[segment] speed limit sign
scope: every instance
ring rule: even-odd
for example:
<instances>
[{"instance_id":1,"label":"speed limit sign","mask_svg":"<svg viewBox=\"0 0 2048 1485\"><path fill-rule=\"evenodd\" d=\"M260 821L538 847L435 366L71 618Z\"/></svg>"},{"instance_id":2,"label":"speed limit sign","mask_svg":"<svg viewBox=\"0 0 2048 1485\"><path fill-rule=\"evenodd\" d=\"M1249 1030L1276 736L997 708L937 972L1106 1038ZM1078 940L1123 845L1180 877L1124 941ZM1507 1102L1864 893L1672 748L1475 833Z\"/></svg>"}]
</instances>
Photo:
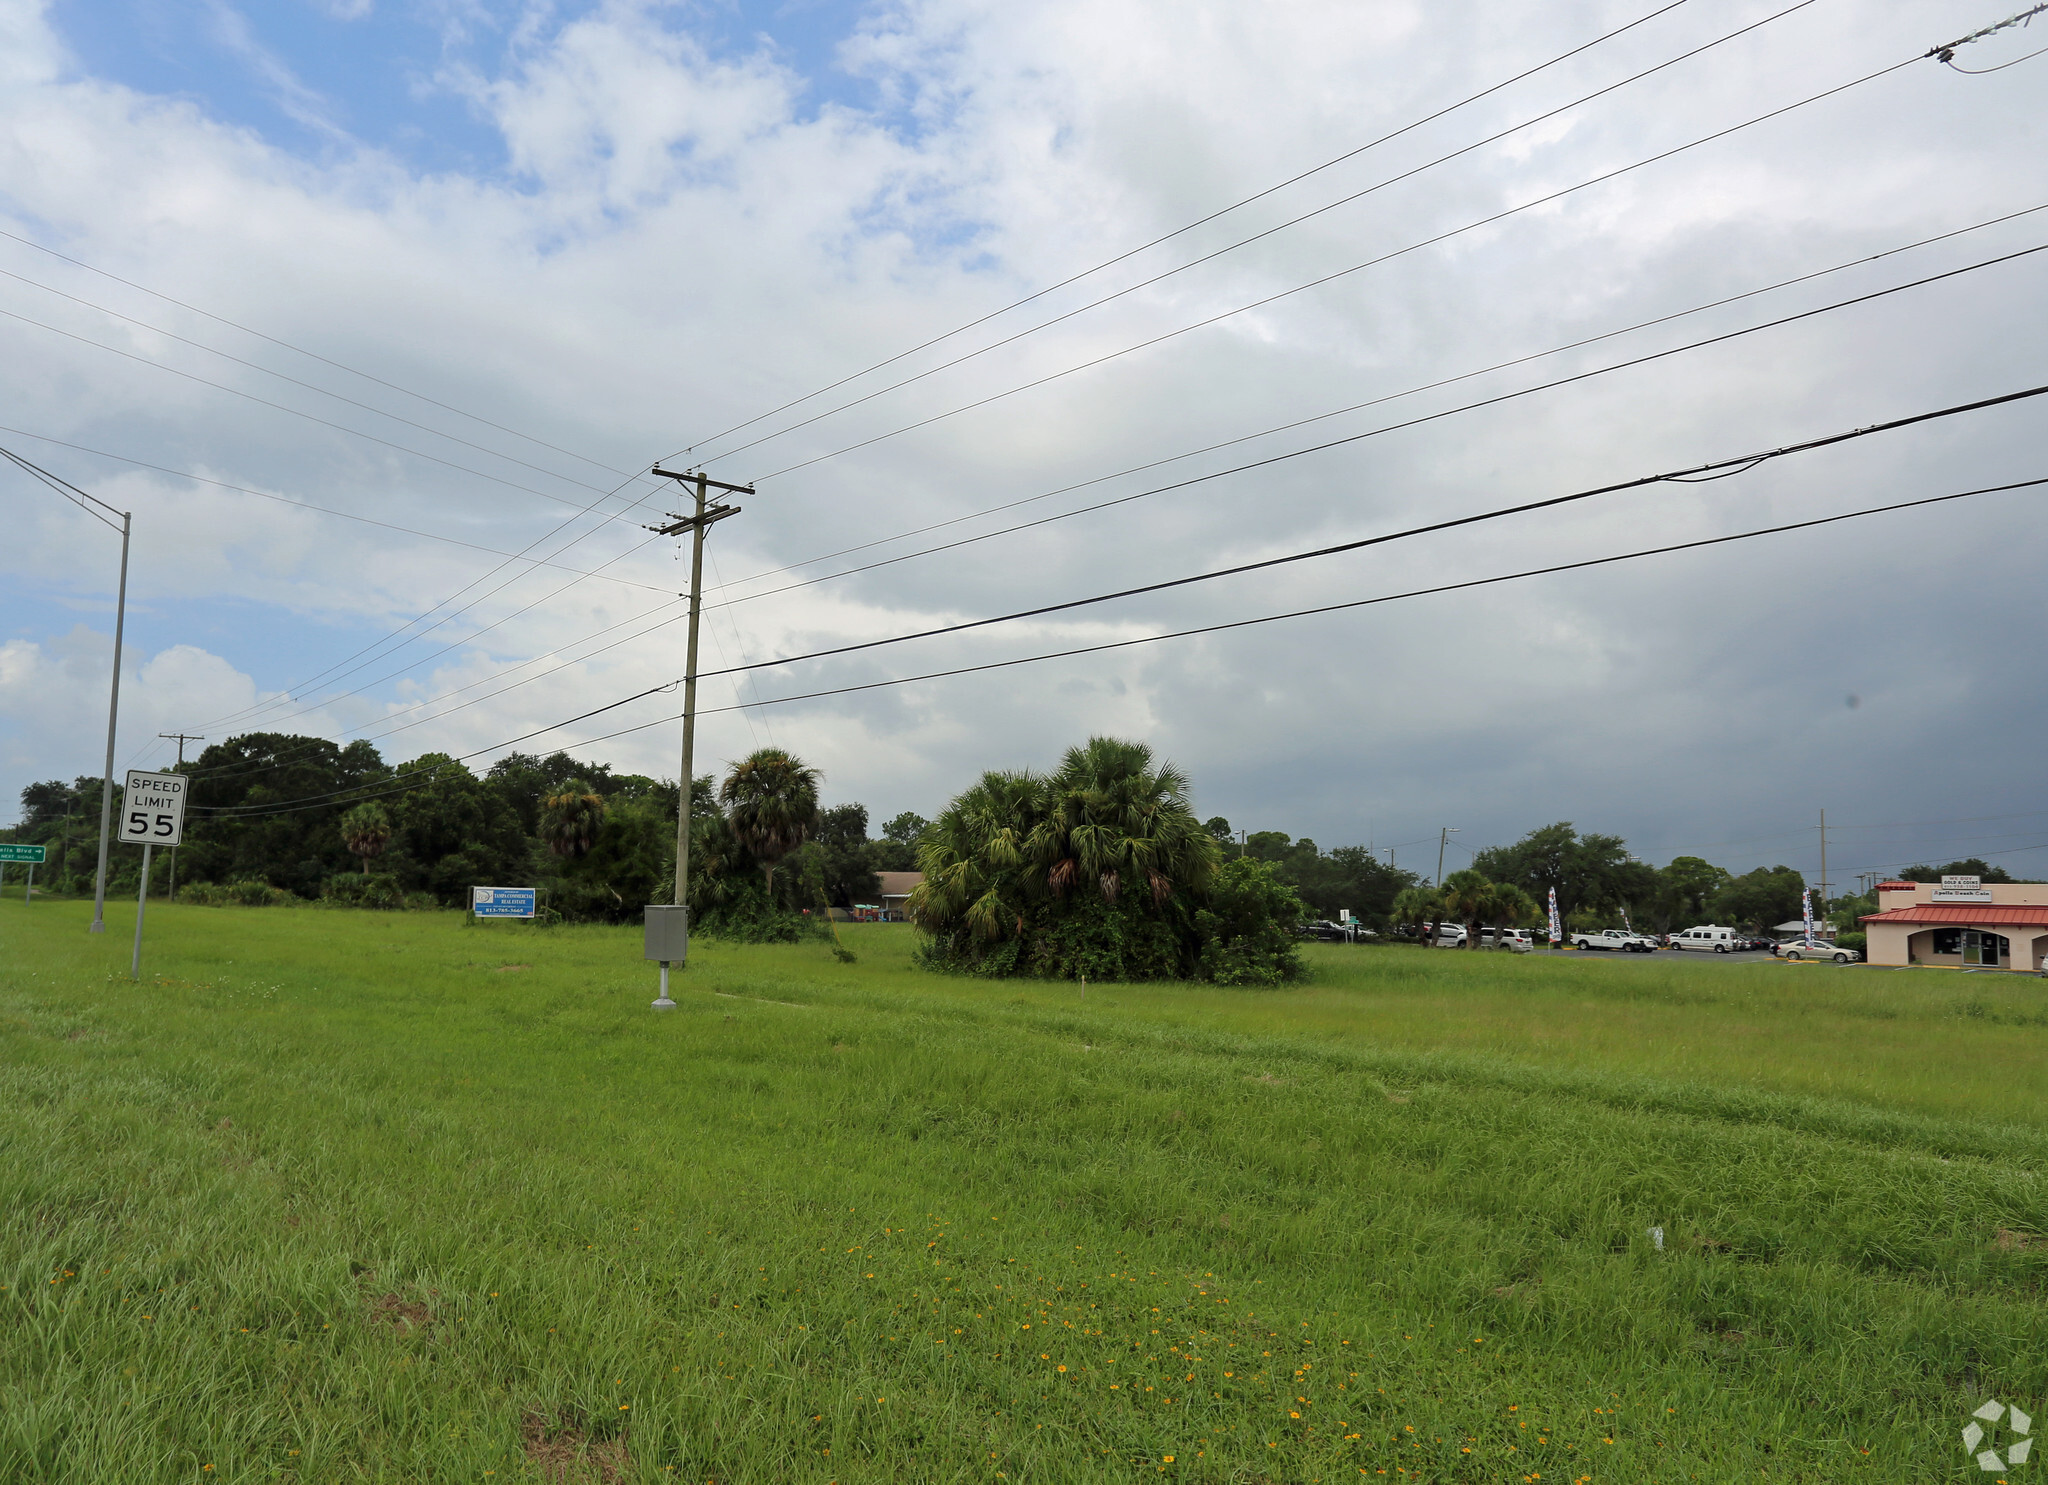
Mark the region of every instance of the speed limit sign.
<instances>
[{"instance_id":1,"label":"speed limit sign","mask_svg":"<svg viewBox=\"0 0 2048 1485\"><path fill-rule=\"evenodd\" d=\"M127 773L118 840L149 846L174 846L180 844L188 778L177 773L156 773L131 770Z\"/></svg>"}]
</instances>

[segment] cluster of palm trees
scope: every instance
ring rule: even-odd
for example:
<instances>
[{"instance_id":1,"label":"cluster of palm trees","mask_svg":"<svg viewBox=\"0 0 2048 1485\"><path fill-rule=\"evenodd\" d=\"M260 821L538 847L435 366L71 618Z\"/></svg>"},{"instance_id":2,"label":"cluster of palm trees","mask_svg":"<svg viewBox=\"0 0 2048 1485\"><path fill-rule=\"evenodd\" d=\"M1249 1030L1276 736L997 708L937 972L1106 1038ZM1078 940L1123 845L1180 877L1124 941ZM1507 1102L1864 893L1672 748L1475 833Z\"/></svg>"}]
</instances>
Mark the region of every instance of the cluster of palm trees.
<instances>
[{"instance_id":1,"label":"cluster of palm trees","mask_svg":"<svg viewBox=\"0 0 2048 1485\"><path fill-rule=\"evenodd\" d=\"M1414 928L1426 946L1434 943L1436 924L1455 923L1465 926L1464 948L1475 949L1479 946L1482 926L1505 927L1535 924L1540 910L1528 893L1514 884L1493 882L1476 870L1466 869L1450 874L1439 887L1413 887L1398 894L1391 908L1396 923Z\"/></svg>"},{"instance_id":2,"label":"cluster of palm trees","mask_svg":"<svg viewBox=\"0 0 2048 1485\"><path fill-rule=\"evenodd\" d=\"M1023 936L1035 918L1092 897L1111 907L1126 901L1161 910L1172 904L1190 907L1205 896L1221 862L1220 844L1193 817L1185 774L1170 763L1155 763L1150 749L1139 743L1099 737L1067 751L1054 774L991 771L952 802L925 833L918 851L924 881L909 897L908 912L917 924L941 938L961 931L984 943Z\"/></svg>"}]
</instances>

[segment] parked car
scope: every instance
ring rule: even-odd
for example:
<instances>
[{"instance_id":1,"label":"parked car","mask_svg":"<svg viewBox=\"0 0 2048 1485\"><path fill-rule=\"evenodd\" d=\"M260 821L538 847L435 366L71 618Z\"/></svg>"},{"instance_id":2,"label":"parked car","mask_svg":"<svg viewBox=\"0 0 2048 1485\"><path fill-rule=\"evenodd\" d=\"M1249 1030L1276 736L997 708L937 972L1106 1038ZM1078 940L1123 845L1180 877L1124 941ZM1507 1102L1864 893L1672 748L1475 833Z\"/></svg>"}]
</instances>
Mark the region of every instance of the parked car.
<instances>
[{"instance_id":1,"label":"parked car","mask_svg":"<svg viewBox=\"0 0 2048 1485\"><path fill-rule=\"evenodd\" d=\"M1862 961L1862 953L1854 949L1842 948L1824 942L1806 943L1802 941L1774 945L1774 954L1789 961L1812 960L1845 964Z\"/></svg>"},{"instance_id":2,"label":"parked car","mask_svg":"<svg viewBox=\"0 0 2048 1485\"><path fill-rule=\"evenodd\" d=\"M1740 948L1750 951L1759 951L1774 952L1779 945L1777 941L1766 937L1758 936L1740 940Z\"/></svg>"},{"instance_id":3,"label":"parked car","mask_svg":"<svg viewBox=\"0 0 2048 1485\"><path fill-rule=\"evenodd\" d=\"M1487 930L1483 937L1492 939L1492 946L1504 948L1516 953L1528 953L1533 951L1535 944L1533 932L1526 929L1506 929L1502 930Z\"/></svg>"},{"instance_id":4,"label":"parked car","mask_svg":"<svg viewBox=\"0 0 2048 1485\"><path fill-rule=\"evenodd\" d=\"M1723 953L1736 952L1748 946L1748 941L1733 928L1710 925L1701 925L1671 935L1671 945L1674 949Z\"/></svg>"},{"instance_id":5,"label":"parked car","mask_svg":"<svg viewBox=\"0 0 2048 1485\"><path fill-rule=\"evenodd\" d=\"M1570 934L1569 942L1581 949L1600 949L1636 953L1653 952L1657 945L1649 937L1619 929L1609 929L1594 932L1581 932Z\"/></svg>"},{"instance_id":6,"label":"parked car","mask_svg":"<svg viewBox=\"0 0 2048 1485\"><path fill-rule=\"evenodd\" d=\"M1310 938L1325 942L1346 942L1349 936L1344 925L1328 920L1315 920L1303 925L1300 932L1303 937Z\"/></svg>"},{"instance_id":7,"label":"parked car","mask_svg":"<svg viewBox=\"0 0 2048 1485\"><path fill-rule=\"evenodd\" d=\"M1462 947L1467 937L1467 931L1463 924L1441 923L1436 926L1434 942L1439 947Z\"/></svg>"}]
</instances>

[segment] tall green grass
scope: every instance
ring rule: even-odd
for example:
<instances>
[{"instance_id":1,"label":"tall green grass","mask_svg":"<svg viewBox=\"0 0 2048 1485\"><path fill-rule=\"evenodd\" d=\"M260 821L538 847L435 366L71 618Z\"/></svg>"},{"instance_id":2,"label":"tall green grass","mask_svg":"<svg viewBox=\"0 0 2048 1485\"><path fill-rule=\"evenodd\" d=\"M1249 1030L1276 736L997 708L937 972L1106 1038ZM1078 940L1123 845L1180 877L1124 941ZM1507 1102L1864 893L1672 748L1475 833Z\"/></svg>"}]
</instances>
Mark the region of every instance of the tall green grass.
<instances>
[{"instance_id":1,"label":"tall green grass","mask_svg":"<svg viewBox=\"0 0 2048 1485\"><path fill-rule=\"evenodd\" d=\"M1958 1437L1969 1410L1993 1393L2048 1415L2048 1335L2042 986L1932 973L1315 949L1313 983L1285 991L983 984L912 972L907 929L844 929L854 965L818 945L698 948L671 1015L652 1015L653 978L630 931L463 926L461 917L152 906L143 983L126 980L126 934L86 935L84 906L41 902L0 915L0 1480L1380 1481L1982 1480Z\"/></svg>"}]
</instances>

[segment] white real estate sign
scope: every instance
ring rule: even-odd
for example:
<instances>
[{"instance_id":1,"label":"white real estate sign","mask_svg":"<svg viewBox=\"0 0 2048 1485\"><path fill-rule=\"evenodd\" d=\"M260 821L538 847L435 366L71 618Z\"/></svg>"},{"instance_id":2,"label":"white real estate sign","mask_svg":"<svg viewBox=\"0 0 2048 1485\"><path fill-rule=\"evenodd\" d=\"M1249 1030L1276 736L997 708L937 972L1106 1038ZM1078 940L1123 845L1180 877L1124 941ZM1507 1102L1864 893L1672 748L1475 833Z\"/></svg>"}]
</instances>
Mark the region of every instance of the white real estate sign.
<instances>
[{"instance_id":1,"label":"white real estate sign","mask_svg":"<svg viewBox=\"0 0 2048 1485\"><path fill-rule=\"evenodd\" d=\"M127 775L117 839L122 841L149 846L175 846L181 842L183 817L189 780L184 775L130 770Z\"/></svg>"}]
</instances>

